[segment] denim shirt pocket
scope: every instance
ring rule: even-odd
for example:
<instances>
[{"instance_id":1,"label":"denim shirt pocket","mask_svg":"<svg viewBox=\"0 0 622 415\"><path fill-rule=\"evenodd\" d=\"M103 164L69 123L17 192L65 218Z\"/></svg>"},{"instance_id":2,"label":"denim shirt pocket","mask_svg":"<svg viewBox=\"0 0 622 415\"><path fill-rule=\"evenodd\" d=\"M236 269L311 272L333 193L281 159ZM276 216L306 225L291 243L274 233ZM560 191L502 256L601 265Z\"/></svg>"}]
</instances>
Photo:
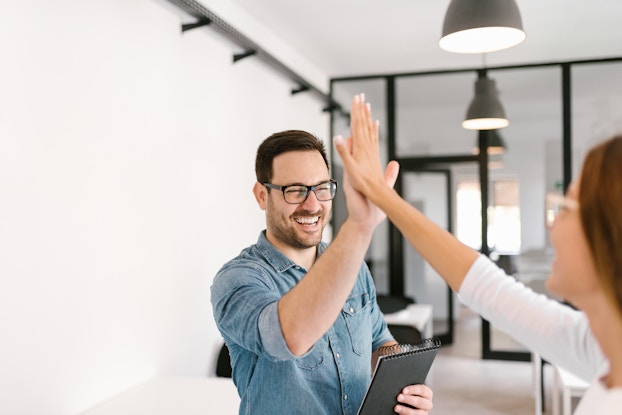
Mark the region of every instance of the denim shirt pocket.
<instances>
[{"instance_id":1,"label":"denim shirt pocket","mask_svg":"<svg viewBox=\"0 0 622 415\"><path fill-rule=\"evenodd\" d=\"M348 330L354 353L361 355L371 342L371 333L372 327L368 317L369 295L365 292L352 294L347 300L342 310L342 316L343 316Z\"/></svg>"},{"instance_id":2,"label":"denim shirt pocket","mask_svg":"<svg viewBox=\"0 0 622 415\"><path fill-rule=\"evenodd\" d=\"M297 366L302 369L309 370L315 370L319 368L322 364L324 359L324 350L327 346L326 341L323 337L313 346L311 350L301 357L297 358L295 361Z\"/></svg>"}]
</instances>

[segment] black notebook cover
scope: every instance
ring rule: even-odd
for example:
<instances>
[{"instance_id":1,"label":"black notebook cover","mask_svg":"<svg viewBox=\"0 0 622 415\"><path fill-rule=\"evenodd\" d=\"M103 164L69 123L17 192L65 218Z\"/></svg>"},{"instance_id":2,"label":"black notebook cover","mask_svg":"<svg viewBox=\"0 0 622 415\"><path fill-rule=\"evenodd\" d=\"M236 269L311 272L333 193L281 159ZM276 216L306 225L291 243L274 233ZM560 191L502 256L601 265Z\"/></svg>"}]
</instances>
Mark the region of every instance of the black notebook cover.
<instances>
[{"instance_id":1,"label":"black notebook cover","mask_svg":"<svg viewBox=\"0 0 622 415\"><path fill-rule=\"evenodd\" d=\"M407 344L379 348L379 358L372 379L357 415L390 415L395 414L393 408L398 403L396 398L405 386L424 383L440 345L440 340L436 338L424 339L421 343L411 345Z\"/></svg>"}]
</instances>

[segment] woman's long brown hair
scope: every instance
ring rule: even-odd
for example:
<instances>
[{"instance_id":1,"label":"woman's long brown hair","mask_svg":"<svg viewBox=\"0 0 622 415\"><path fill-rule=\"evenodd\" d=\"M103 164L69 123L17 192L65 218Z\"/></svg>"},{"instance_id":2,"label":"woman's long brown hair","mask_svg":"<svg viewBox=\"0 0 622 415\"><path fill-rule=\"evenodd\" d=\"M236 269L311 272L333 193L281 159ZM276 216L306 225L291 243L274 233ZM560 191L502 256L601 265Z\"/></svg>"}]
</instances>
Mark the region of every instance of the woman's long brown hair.
<instances>
[{"instance_id":1,"label":"woman's long brown hair","mask_svg":"<svg viewBox=\"0 0 622 415\"><path fill-rule=\"evenodd\" d=\"M580 180L579 200L581 221L601 285L622 317L622 135L618 135L598 145L589 151L585 159Z\"/></svg>"}]
</instances>

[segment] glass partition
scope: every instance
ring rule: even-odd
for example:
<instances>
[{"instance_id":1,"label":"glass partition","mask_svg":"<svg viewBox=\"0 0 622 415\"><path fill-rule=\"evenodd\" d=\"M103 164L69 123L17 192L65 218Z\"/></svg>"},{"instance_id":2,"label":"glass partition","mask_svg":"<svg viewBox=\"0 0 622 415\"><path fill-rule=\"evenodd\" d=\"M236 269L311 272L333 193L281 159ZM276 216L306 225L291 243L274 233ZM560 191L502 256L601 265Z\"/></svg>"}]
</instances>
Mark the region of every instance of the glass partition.
<instances>
[{"instance_id":1,"label":"glass partition","mask_svg":"<svg viewBox=\"0 0 622 415\"><path fill-rule=\"evenodd\" d=\"M572 174L573 178L579 174L585 154L595 144L614 135L622 133L622 86L622 62L574 65L572 68L572 154Z\"/></svg>"},{"instance_id":2,"label":"glass partition","mask_svg":"<svg viewBox=\"0 0 622 415\"><path fill-rule=\"evenodd\" d=\"M477 143L477 136L475 132L463 129L461 123L473 94L473 86L476 74L472 73L451 73L417 76L403 77L396 79L396 153L398 157L418 157L454 154L471 154L472 149Z\"/></svg>"},{"instance_id":3,"label":"glass partition","mask_svg":"<svg viewBox=\"0 0 622 415\"><path fill-rule=\"evenodd\" d=\"M405 292L408 297L415 298L419 303L432 304L433 316L433 333L445 344L453 342L453 323L458 302L455 295L440 276L435 271L412 247L404 237L402 246L404 266ZM432 170L426 170L424 166L420 171L402 171L402 197L438 225L446 229L452 229L452 214L454 181L456 166L447 164L442 167L437 164ZM476 173L477 163L471 162L470 167Z\"/></svg>"},{"instance_id":4,"label":"glass partition","mask_svg":"<svg viewBox=\"0 0 622 415\"><path fill-rule=\"evenodd\" d=\"M585 152L597 142L622 131L622 114L615 110L622 106L622 57L602 61L554 63L487 68L487 77L494 79L510 125L498 131L506 146L502 154L477 155L477 143L484 138L479 132L462 129L461 123L472 98L479 68L376 76L367 78L332 80L333 95L339 102L348 104L354 94L364 92L381 124L381 151L385 163L390 155L402 164L400 179L396 187L405 199L420 209L440 225L452 230L465 243L486 253L512 277L553 298L545 286L553 256L549 234L545 225L545 197L548 192L562 192L570 177L578 175ZM404 294L433 305L436 334L452 324L452 297L445 295L441 280L396 231L385 222L374 237L368 256L380 293ZM482 326L482 350L484 358L527 360L529 356L524 348L483 321ZM348 136L347 114L332 114L334 132ZM486 235L487 247L482 247L482 235ZM485 201L487 207L481 210L481 201ZM394 284L393 279L400 279L401 284Z\"/></svg>"}]
</instances>

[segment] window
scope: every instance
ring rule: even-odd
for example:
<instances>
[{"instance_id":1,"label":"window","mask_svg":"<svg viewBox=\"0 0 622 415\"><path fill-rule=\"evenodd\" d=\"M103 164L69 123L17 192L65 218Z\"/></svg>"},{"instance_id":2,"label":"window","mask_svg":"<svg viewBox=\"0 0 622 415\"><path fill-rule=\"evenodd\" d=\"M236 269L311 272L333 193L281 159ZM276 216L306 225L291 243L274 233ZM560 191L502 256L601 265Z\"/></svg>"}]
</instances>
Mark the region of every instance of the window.
<instances>
[{"instance_id":1,"label":"window","mask_svg":"<svg viewBox=\"0 0 622 415\"><path fill-rule=\"evenodd\" d=\"M488 241L490 250L500 254L519 254L521 245L521 230L518 183L515 179L495 179L490 183L488 215ZM456 224L456 232L458 239L467 245L477 250L481 249L481 194L478 180L468 179L458 181L456 200L457 213Z\"/></svg>"}]
</instances>

